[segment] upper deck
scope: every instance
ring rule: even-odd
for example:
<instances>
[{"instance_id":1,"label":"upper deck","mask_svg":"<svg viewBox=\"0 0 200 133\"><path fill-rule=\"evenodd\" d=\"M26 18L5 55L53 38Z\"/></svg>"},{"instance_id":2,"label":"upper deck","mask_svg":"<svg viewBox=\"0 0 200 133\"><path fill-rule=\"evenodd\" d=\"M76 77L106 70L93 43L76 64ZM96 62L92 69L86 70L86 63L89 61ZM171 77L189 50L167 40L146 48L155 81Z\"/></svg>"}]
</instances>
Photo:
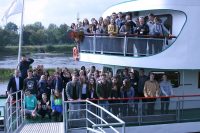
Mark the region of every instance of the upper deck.
<instances>
[{"instance_id":1,"label":"upper deck","mask_svg":"<svg viewBox=\"0 0 200 133\"><path fill-rule=\"evenodd\" d=\"M163 0L162 2L158 0L149 1L139 0L137 1L132 1L119 4L109 8L109 9L104 12L103 17L107 16L113 12L117 12L130 13L132 16L132 20L140 16L146 16L150 13L160 17L166 27L173 36L174 37L168 38L166 36L157 38L150 36L120 35L113 37L102 35L85 35L85 39L80 45L80 61L90 62L113 65L126 66L147 68L168 69L200 69L200 63L198 59L200 55L199 52L200 48L199 44L200 40L198 27L200 19L197 15L197 12L200 12L200 1L196 0L189 1L185 0L179 0L175 1L171 0Z\"/></svg>"}]
</instances>

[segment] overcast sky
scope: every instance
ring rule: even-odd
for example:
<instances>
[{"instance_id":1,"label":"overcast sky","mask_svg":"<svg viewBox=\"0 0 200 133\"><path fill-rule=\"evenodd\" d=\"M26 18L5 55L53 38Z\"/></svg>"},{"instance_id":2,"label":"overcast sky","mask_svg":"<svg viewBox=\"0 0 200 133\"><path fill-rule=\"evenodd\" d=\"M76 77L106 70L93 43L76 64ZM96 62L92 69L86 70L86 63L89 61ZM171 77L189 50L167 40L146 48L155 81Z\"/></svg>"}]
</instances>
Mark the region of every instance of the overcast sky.
<instances>
[{"instance_id":1,"label":"overcast sky","mask_svg":"<svg viewBox=\"0 0 200 133\"><path fill-rule=\"evenodd\" d=\"M88 18L90 20L93 16L97 19L102 15L105 10L111 6L121 2L128 1L126 0L25 0L24 22L24 24L32 24L37 21L40 21L46 27L51 23L53 23L59 25L65 23L69 25L73 22L76 22L77 13L79 13L80 19ZM4 14L4 13L9 6L12 2L14 0L0 0L0 21ZM20 23L20 15L13 15L15 16L11 16L8 20L8 22L10 21L16 23L18 26ZM0 22L0 25L3 26L3 22Z\"/></svg>"}]
</instances>

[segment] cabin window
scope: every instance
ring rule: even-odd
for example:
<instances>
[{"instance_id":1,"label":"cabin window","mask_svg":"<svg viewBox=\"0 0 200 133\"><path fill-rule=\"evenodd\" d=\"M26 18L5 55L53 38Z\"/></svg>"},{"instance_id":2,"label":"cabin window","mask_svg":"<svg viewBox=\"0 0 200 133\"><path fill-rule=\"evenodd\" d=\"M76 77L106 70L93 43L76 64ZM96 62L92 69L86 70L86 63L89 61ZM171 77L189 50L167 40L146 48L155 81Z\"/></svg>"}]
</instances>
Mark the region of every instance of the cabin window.
<instances>
[{"instance_id":1,"label":"cabin window","mask_svg":"<svg viewBox=\"0 0 200 133\"><path fill-rule=\"evenodd\" d=\"M171 81L173 88L179 87L180 85L180 73L177 71L155 71L157 72L153 71L151 72L155 74L155 78L159 83L162 79L162 75L165 74L167 75L169 81L170 80Z\"/></svg>"},{"instance_id":2,"label":"cabin window","mask_svg":"<svg viewBox=\"0 0 200 133\"><path fill-rule=\"evenodd\" d=\"M113 77L113 69L109 67L103 67L103 72L107 73L112 74Z\"/></svg>"}]
</instances>

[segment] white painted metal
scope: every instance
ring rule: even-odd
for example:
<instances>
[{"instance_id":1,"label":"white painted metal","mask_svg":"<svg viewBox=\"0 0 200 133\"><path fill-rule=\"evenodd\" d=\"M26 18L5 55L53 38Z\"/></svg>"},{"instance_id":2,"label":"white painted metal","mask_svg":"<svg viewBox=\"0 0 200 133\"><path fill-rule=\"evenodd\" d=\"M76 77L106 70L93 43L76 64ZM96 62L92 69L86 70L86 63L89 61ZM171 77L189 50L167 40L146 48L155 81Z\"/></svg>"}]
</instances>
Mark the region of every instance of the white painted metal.
<instances>
[{"instance_id":1,"label":"white painted metal","mask_svg":"<svg viewBox=\"0 0 200 133\"><path fill-rule=\"evenodd\" d=\"M200 54L200 46L199 41L200 43L199 30L199 24L200 18L199 20L198 14L200 11L200 1L198 0L153 0L149 1L145 0L140 0L136 1L133 1L119 4L108 9L103 15L104 17L111 14L113 12L120 12L118 11L126 12L130 12L146 10L151 10L155 11L161 10L161 11L166 9L171 11L173 18L173 29L172 33L178 37L174 43L166 50L156 55L146 57L142 57L138 58L107 55L88 54L84 53L80 54L81 58L79 59L82 61L114 65L128 66L146 68L170 69L200 69L200 64L199 60ZM181 11L181 12L174 12L176 11ZM181 13L183 11L185 15Z\"/></svg>"}]
</instances>

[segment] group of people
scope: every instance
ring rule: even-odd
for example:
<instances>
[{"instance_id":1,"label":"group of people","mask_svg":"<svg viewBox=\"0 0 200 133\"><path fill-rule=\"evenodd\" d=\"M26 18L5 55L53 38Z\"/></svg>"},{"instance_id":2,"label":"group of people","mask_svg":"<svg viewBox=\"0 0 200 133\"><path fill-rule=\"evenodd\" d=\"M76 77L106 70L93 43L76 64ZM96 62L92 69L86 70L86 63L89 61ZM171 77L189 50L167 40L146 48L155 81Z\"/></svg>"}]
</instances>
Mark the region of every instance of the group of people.
<instances>
[{"instance_id":1,"label":"group of people","mask_svg":"<svg viewBox=\"0 0 200 133\"><path fill-rule=\"evenodd\" d=\"M130 110L127 112L133 113L133 112L137 113L137 106L138 100L134 99L134 97L147 97L142 99L145 102L147 102L147 114L153 114L155 105L156 97L161 96L169 96L173 94L171 82L167 80L167 75L163 75L163 79L159 84L154 78L154 74L150 73L149 77L144 74L144 69L139 69L139 75L129 68L125 68L123 72L113 75L113 73L108 71L103 71L97 70L95 66L91 66L91 68L87 70L83 65L80 70L77 69L72 72L65 68L57 68L53 74L49 74L49 72L45 70L43 66L39 65L35 68L29 69L30 64L33 63L34 59L23 57L19 66L20 70L16 69L14 75L10 80L8 84L7 93L10 94L19 90L23 90L26 94L25 98L25 102L26 114L34 117L38 114L44 118L47 114L50 119L52 115L57 118L62 117L62 104L63 98L61 94L64 90L64 99L67 100L94 99L92 101L104 106L116 115L120 114L119 110L124 115L129 115L123 110ZM168 113L169 105L169 98L165 97L160 99L163 101L161 107L163 113ZM80 106L75 106L74 107L72 103L70 107L72 111L73 110L80 109ZM27 77L24 72L27 71ZM118 106L115 106L119 103L122 103ZM50 98L52 94L52 99ZM122 98L121 100L118 98Z\"/></svg>"},{"instance_id":2,"label":"group of people","mask_svg":"<svg viewBox=\"0 0 200 133\"><path fill-rule=\"evenodd\" d=\"M129 34L144 35L161 36L166 35L170 35L170 33L167 29L163 24L160 18L151 13L148 15L148 19L146 22L145 16L136 17L133 22L130 14L124 14L121 12L117 13L113 12L111 15L106 17L107 18L100 17L98 21L94 18L91 19L91 23L86 17L83 21L84 22L79 22L79 24L72 23L71 25L71 29L75 31L77 30L81 30L82 31L86 34L92 33L93 34L108 34L112 36L119 34Z\"/></svg>"},{"instance_id":3,"label":"group of people","mask_svg":"<svg viewBox=\"0 0 200 133\"><path fill-rule=\"evenodd\" d=\"M29 117L33 117L33 118L39 115L43 119L47 114L50 120L53 116L57 122L62 120L62 101L63 101L61 92L63 87L63 82L60 76L60 73L56 72L55 71L54 75L50 75L48 71L44 70L44 69L43 65L39 65L35 68L31 69L30 66L34 61L32 58L28 58L24 55L23 55L19 64L18 68L14 70L14 74L10 79L8 83L7 90L7 94L12 96L14 101L18 95L17 99L21 99L22 98L20 92L20 90L24 92L25 96L24 98L25 114ZM65 77L65 80L70 80L70 77ZM66 75L66 72L65 74L62 75ZM14 94L17 93L19 94Z\"/></svg>"},{"instance_id":4,"label":"group of people","mask_svg":"<svg viewBox=\"0 0 200 133\"><path fill-rule=\"evenodd\" d=\"M91 23L86 17L83 21L84 22L79 22L79 24L72 23L70 28L74 31L83 31L85 35L90 34L94 34L107 35L111 36L110 40L111 42L107 44L114 43L120 43L114 39L113 36L122 35L132 35L141 37L144 39L131 39L130 38L129 43L134 44L137 50L137 54L140 56L145 56L149 54L159 53L160 52L165 48L168 43L169 42L164 39L166 37L170 37L172 36L168 29L165 27L162 21L159 17L157 14L157 16L151 13L146 17L147 16L143 16L132 18L135 17L130 15L132 14L124 14L120 11L117 15L115 12L110 15L112 16L107 16L106 18L100 17L98 21L94 18L91 19ZM154 37L154 39L148 39L150 40L143 38L146 36L147 38L152 37ZM147 49L147 44L149 45L148 47ZM166 43L166 45L162 44ZM147 51L148 48L148 53Z\"/></svg>"}]
</instances>

